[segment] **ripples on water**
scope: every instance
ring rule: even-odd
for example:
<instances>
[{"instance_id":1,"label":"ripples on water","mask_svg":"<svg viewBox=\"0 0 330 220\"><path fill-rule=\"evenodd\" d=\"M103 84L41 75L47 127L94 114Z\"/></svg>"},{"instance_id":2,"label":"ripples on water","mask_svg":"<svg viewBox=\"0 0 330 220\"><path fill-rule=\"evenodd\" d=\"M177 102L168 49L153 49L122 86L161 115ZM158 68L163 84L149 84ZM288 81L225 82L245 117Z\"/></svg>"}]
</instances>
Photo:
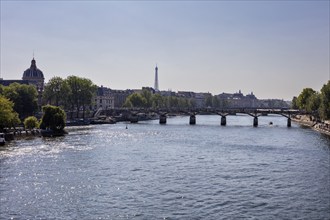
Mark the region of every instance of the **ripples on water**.
<instances>
[{"instance_id":1,"label":"ripples on water","mask_svg":"<svg viewBox=\"0 0 330 220\"><path fill-rule=\"evenodd\" d=\"M280 219L330 219L330 139L309 129L303 129L294 124L292 128L286 128L286 120L281 117L259 117L259 128L252 128L252 118L245 116L227 117L227 127L220 127L220 116L197 116L197 125L189 126L187 117L169 118L167 125L159 125L157 121L142 122L138 124L128 124L128 129L122 124L69 128L69 136L54 139L42 138L22 139L11 142L8 146L0 148L0 219L6 219L141 219ZM275 124L269 127L270 120Z\"/></svg>"}]
</instances>

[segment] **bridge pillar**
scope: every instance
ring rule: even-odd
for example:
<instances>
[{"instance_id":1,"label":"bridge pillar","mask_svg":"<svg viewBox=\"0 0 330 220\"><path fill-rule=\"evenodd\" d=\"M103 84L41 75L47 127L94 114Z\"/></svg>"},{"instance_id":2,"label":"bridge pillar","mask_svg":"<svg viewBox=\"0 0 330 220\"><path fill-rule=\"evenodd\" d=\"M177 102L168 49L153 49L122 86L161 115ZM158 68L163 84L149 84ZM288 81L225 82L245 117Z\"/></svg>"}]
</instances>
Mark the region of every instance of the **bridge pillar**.
<instances>
[{"instance_id":1,"label":"bridge pillar","mask_svg":"<svg viewBox=\"0 0 330 220\"><path fill-rule=\"evenodd\" d=\"M131 115L130 119L130 123L138 123L138 116L136 115Z\"/></svg>"},{"instance_id":2,"label":"bridge pillar","mask_svg":"<svg viewBox=\"0 0 330 220\"><path fill-rule=\"evenodd\" d=\"M191 125L195 125L196 123L196 116L193 114L191 115L190 116L189 124Z\"/></svg>"},{"instance_id":3,"label":"bridge pillar","mask_svg":"<svg viewBox=\"0 0 330 220\"><path fill-rule=\"evenodd\" d=\"M255 127L259 126L258 125L258 117L256 116L254 116L253 125Z\"/></svg>"},{"instance_id":4,"label":"bridge pillar","mask_svg":"<svg viewBox=\"0 0 330 220\"><path fill-rule=\"evenodd\" d=\"M221 116L221 126L225 126L226 124L226 116Z\"/></svg>"},{"instance_id":5,"label":"bridge pillar","mask_svg":"<svg viewBox=\"0 0 330 220\"><path fill-rule=\"evenodd\" d=\"M291 127L291 119L290 116L287 120L287 127Z\"/></svg>"},{"instance_id":6,"label":"bridge pillar","mask_svg":"<svg viewBox=\"0 0 330 220\"><path fill-rule=\"evenodd\" d=\"M165 114L161 114L159 119L159 123L162 124L166 124L167 120L167 118Z\"/></svg>"}]
</instances>

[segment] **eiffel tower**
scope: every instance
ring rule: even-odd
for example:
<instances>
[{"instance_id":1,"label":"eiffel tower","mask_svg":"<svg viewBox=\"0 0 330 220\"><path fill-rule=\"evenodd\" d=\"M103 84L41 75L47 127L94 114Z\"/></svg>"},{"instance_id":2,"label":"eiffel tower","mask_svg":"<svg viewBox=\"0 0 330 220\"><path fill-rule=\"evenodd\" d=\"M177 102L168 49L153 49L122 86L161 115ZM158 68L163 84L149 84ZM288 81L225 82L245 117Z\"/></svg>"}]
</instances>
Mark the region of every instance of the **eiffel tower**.
<instances>
[{"instance_id":1,"label":"eiffel tower","mask_svg":"<svg viewBox=\"0 0 330 220\"><path fill-rule=\"evenodd\" d=\"M158 68L156 64L155 71L155 78L154 87L155 91L159 91L158 75Z\"/></svg>"}]
</instances>

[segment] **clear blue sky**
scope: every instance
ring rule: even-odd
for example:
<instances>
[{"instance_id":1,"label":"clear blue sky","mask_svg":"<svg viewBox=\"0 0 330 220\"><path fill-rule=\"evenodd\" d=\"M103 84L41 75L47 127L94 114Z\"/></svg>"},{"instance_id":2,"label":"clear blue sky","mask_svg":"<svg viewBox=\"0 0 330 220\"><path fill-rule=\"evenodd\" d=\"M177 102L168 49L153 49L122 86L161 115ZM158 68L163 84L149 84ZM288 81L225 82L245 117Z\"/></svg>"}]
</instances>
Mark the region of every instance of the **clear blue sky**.
<instances>
[{"instance_id":1,"label":"clear blue sky","mask_svg":"<svg viewBox=\"0 0 330 220\"><path fill-rule=\"evenodd\" d=\"M116 89L137 88L154 85L154 68L157 62L159 69L159 85L161 90L208 92L215 94L226 92L235 92L241 89L244 94L252 92L259 98L278 98L290 100L306 86L318 90L329 80L329 9L329 1L168 1L68 1L1 1L1 77L5 79L21 79L24 70L29 67L34 52L38 67L43 71L47 82L53 76L65 77L75 75L91 79L94 83Z\"/></svg>"}]
</instances>

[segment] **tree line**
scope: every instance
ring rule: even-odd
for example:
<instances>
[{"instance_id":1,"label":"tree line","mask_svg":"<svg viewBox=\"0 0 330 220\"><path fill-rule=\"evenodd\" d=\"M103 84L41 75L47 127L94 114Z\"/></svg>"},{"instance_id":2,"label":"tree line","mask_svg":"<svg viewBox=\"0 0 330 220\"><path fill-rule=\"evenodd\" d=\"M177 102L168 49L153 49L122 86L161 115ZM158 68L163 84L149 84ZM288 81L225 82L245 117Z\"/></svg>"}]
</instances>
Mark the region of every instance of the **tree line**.
<instances>
[{"instance_id":1,"label":"tree line","mask_svg":"<svg viewBox=\"0 0 330 220\"><path fill-rule=\"evenodd\" d=\"M134 93L128 96L125 101L123 105L123 107L130 108L138 107L139 108L170 108L174 107L181 108L185 108L194 107L196 103L195 104L195 100L181 97L169 96L162 96L158 93L154 94L148 90L143 88L141 93Z\"/></svg>"},{"instance_id":2,"label":"tree line","mask_svg":"<svg viewBox=\"0 0 330 220\"><path fill-rule=\"evenodd\" d=\"M83 118L86 111L93 103L93 97L96 95L97 87L91 80L75 76L70 76L65 79L58 77L51 78L44 88L42 96L42 101L43 105L48 104L58 106L67 111L71 111L71 114L76 113L76 117L79 117L79 113L83 111ZM8 86L4 86L0 85L0 130L6 127L13 127L19 124L30 116L34 116L39 112L38 105L38 93L35 86L16 83L13 83ZM162 96L159 94L154 94L147 89L143 89L141 93L134 93L128 96L123 106L130 108L134 107L151 108L191 108L196 107L196 100L192 98L179 97L175 96ZM323 86L319 92L309 88L304 88L298 97L293 97L292 104L293 108L307 111L313 113L321 119L326 120L330 120L330 81ZM206 106L217 107L226 106L227 103L223 103L215 96L210 95L204 99ZM28 123L25 127L32 127L35 122L34 118L29 118ZM52 111L58 111L53 109Z\"/></svg>"},{"instance_id":3,"label":"tree line","mask_svg":"<svg viewBox=\"0 0 330 220\"><path fill-rule=\"evenodd\" d=\"M9 128L14 127L20 124L23 119L29 116L32 116L36 114L38 110L38 105L37 101L38 99L38 95L37 91L35 87L31 85L26 85L17 83L13 83L8 86L4 86L0 85L0 131L4 131L4 128Z\"/></svg>"},{"instance_id":4,"label":"tree line","mask_svg":"<svg viewBox=\"0 0 330 220\"><path fill-rule=\"evenodd\" d=\"M64 109L72 113L75 111L77 118L81 110L83 113L83 118L85 118L85 113L89 106L91 106L93 101L93 97L96 95L97 87L90 79L83 78L75 76L70 76L63 80L61 77L55 77L51 78L44 88L43 97L43 101L51 105L60 106Z\"/></svg>"},{"instance_id":5,"label":"tree line","mask_svg":"<svg viewBox=\"0 0 330 220\"><path fill-rule=\"evenodd\" d=\"M196 100L194 98L190 98L173 96L163 96L157 93L154 94L147 89L142 89L142 92L136 92L128 96L124 102L123 107L132 108L136 107L141 108L193 108L197 106ZM228 103L224 100L219 100L217 96L213 96L210 94L209 96L205 97L203 105L210 107L225 107Z\"/></svg>"},{"instance_id":6,"label":"tree line","mask_svg":"<svg viewBox=\"0 0 330 220\"><path fill-rule=\"evenodd\" d=\"M0 132L5 128L9 128L17 126L27 119L27 123L25 127L30 127L37 126L33 117L40 111L38 104L38 92L35 86L16 83L13 83L8 86L0 85ZM54 77L45 85L42 97L42 105L54 105L68 111L75 112L79 116L80 111L83 111L83 118L86 108L92 104L93 98L96 94L97 87L91 80L75 76L70 76L65 79L58 77ZM53 112L60 111L56 109L48 108L43 108L44 111ZM59 122L64 120L55 119ZM41 124L45 125L46 124L41 121ZM61 111L60 115L63 115Z\"/></svg>"},{"instance_id":7,"label":"tree line","mask_svg":"<svg viewBox=\"0 0 330 220\"><path fill-rule=\"evenodd\" d=\"M312 113L318 117L323 120L329 120L330 118L330 81L328 81L328 83L323 85L323 86L320 91L321 92L316 91L311 88L304 88L298 97L293 97L292 104L292 108L297 109L304 110L308 112Z\"/></svg>"}]
</instances>

